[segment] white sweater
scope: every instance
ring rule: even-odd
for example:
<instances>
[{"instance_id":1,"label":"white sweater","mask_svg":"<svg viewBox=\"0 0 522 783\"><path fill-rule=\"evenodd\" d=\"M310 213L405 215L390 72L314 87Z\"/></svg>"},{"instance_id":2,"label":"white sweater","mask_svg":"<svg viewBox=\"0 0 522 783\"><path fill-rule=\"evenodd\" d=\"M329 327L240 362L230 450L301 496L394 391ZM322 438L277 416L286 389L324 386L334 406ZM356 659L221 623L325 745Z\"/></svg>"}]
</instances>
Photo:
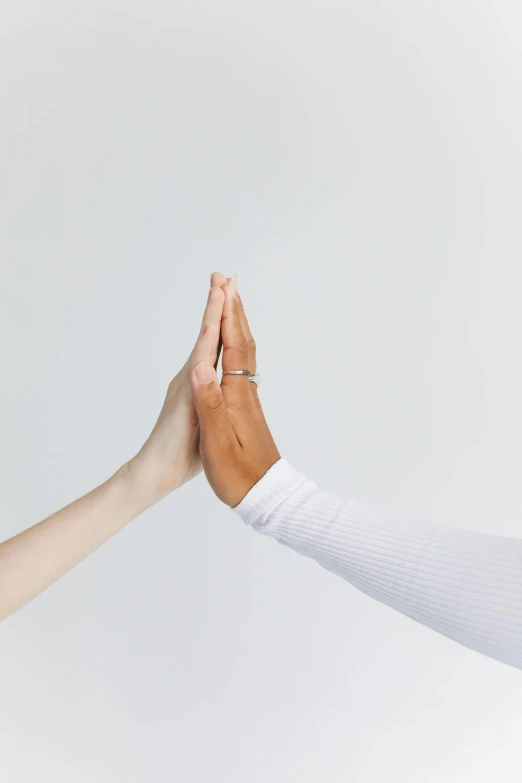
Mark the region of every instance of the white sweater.
<instances>
[{"instance_id":1,"label":"white sweater","mask_svg":"<svg viewBox=\"0 0 522 783\"><path fill-rule=\"evenodd\" d=\"M318 490L317 486L281 458L234 509L249 526L314 559L327 569L343 577L365 593L389 605L414 619L475 650L522 669L522 540L461 530L434 524L416 524L399 517Z\"/></svg>"}]
</instances>

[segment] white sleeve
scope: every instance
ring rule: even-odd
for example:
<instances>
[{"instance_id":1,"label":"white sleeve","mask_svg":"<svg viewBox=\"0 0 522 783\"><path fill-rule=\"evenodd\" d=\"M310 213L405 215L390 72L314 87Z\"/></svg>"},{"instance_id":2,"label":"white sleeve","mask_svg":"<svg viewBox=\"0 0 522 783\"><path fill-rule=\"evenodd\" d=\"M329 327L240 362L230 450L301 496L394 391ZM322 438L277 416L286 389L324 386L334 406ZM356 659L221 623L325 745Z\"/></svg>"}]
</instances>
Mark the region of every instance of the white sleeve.
<instances>
[{"instance_id":1,"label":"white sleeve","mask_svg":"<svg viewBox=\"0 0 522 783\"><path fill-rule=\"evenodd\" d=\"M470 648L522 669L522 540L461 530L434 524L416 524L394 515L320 491L315 485L281 458L234 509L249 526L316 560L327 569L341 576L367 594Z\"/></svg>"}]
</instances>

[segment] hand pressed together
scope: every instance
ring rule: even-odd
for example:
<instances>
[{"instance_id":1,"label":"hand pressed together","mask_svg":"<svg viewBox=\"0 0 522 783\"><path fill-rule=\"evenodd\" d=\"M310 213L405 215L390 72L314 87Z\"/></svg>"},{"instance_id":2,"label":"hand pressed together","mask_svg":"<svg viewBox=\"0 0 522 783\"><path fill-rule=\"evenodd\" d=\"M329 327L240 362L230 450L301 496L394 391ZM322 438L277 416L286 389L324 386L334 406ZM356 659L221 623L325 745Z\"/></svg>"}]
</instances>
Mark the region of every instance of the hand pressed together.
<instances>
[{"instance_id":1,"label":"hand pressed together","mask_svg":"<svg viewBox=\"0 0 522 783\"><path fill-rule=\"evenodd\" d=\"M244 375L223 375L220 384L212 360L205 357L192 368L191 375L193 394L200 427L200 452L206 476L213 490L222 501L232 507L237 505L249 491L280 458L279 454L265 419L258 395L257 385ZM221 331L223 346L223 370L249 370L253 375L256 371L256 347L240 297L232 280L228 279L223 288L225 299L222 316Z\"/></svg>"}]
</instances>

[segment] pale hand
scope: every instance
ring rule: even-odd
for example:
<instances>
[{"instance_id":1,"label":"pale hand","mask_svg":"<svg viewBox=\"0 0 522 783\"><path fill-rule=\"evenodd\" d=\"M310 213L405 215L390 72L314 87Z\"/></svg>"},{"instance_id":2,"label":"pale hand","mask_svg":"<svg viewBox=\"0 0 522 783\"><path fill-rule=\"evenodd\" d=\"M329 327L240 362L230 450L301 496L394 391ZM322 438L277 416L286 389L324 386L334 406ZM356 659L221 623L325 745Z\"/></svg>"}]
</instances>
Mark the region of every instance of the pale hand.
<instances>
[{"instance_id":1,"label":"pale hand","mask_svg":"<svg viewBox=\"0 0 522 783\"><path fill-rule=\"evenodd\" d=\"M164 403L156 423L149 437L138 453L127 465L132 482L148 500L152 504L196 476L202 469L199 445L199 427L192 394L190 376L194 367L204 360L215 366L219 354L221 321L225 297L222 286L227 284L225 276L215 272L211 279L211 286L199 336L185 365L170 383Z\"/></svg>"}]
</instances>

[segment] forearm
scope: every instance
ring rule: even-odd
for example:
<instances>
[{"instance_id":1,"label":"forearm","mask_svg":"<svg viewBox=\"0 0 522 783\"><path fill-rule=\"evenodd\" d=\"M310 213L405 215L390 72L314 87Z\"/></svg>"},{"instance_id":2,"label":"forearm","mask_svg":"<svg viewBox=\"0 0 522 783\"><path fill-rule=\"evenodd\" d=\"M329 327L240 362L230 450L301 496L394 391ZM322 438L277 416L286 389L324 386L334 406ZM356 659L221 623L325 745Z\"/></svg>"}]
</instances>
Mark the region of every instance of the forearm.
<instances>
[{"instance_id":1,"label":"forearm","mask_svg":"<svg viewBox=\"0 0 522 783\"><path fill-rule=\"evenodd\" d=\"M224 294L221 287L227 279L218 272L211 276L211 284L201 330L187 362L169 384L164 403L151 433L138 453L111 478L83 497L31 528L0 545L0 621L13 613L81 561L143 511L198 474L201 468L197 430L198 424L192 398L189 376L192 368L204 359L215 365L218 356L221 318L223 312Z\"/></svg>"},{"instance_id":2,"label":"forearm","mask_svg":"<svg viewBox=\"0 0 522 783\"><path fill-rule=\"evenodd\" d=\"M0 544L0 621L15 612L99 547L155 501L141 490L133 475L132 467L128 463L108 480L90 492L46 519L12 538Z\"/></svg>"},{"instance_id":3,"label":"forearm","mask_svg":"<svg viewBox=\"0 0 522 783\"><path fill-rule=\"evenodd\" d=\"M313 558L326 568L342 576L364 592L445 635L481 652L522 669L522 540L480 534L437 525L417 524L398 516L319 491L316 486L282 460L254 487L235 510L256 529Z\"/></svg>"}]
</instances>

